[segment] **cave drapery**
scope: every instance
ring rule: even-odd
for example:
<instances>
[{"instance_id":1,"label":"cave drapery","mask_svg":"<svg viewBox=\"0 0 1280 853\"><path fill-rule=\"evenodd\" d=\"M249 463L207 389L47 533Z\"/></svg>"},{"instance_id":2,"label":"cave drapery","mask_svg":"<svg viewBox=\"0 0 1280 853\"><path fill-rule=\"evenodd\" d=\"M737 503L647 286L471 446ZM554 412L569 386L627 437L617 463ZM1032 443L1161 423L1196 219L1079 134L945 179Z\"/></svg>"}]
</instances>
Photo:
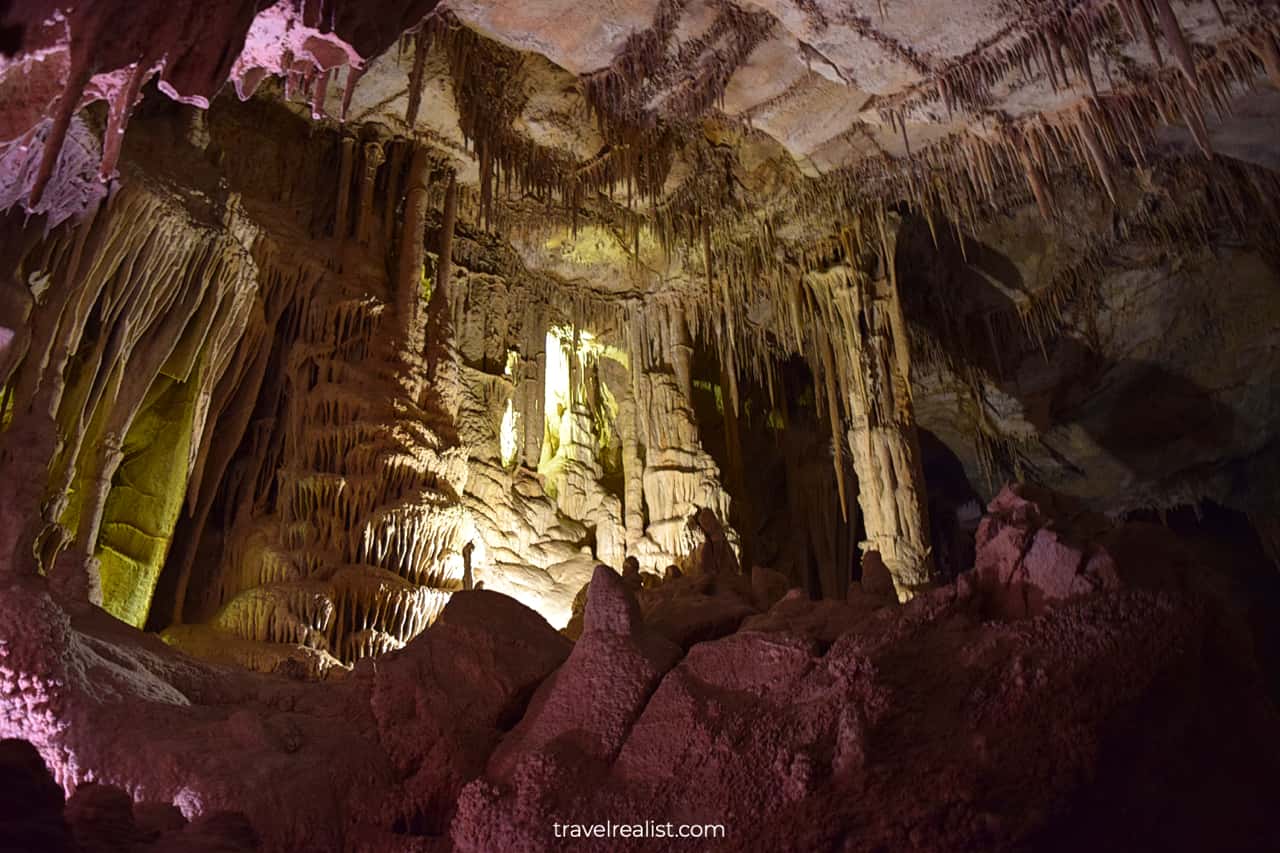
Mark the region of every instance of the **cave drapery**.
<instances>
[{"instance_id":1,"label":"cave drapery","mask_svg":"<svg viewBox=\"0 0 1280 853\"><path fill-rule=\"evenodd\" d=\"M564 850L564 827L673 824L725 830L706 850L1280 850L1271 792L1280 758L1280 186L1280 3L1269 0L470 0L0 0L0 787L0 848L50 850ZM688 842L658 837L585 841L582 850L689 850Z\"/></svg>"},{"instance_id":2,"label":"cave drapery","mask_svg":"<svg viewBox=\"0 0 1280 853\"><path fill-rule=\"evenodd\" d=\"M452 592L472 583L516 596L562 628L597 561L660 575L687 562L709 535L692 520L710 510L740 560L767 558L816 597L840 596L868 562L883 563L902 602L956 572L973 501L1007 478L1028 478L1087 495L1111 513L1214 499L1239 508L1274 542L1276 502L1260 484L1272 466L1269 406L1227 381L1207 392L1209 421L1195 420L1200 376L1157 345L1128 352L1116 341L1150 338L1113 282L1155 265L1175 273L1223 256L1251 283L1275 260L1276 176L1249 133L1269 118L1280 70L1272 3L1182 4L1159 0L1034 5L1002 16L977 3L980 35L883 3L873 16L790 3L637 3L628 36L594 41L573 25L546 37L557 3L520 13L507 5L392 1L371 18L350 5L284 0L273 5L92 2L43 16L33 3L8 12L24 46L1 64L0 197L6 207L0 475L9 485L0 522L0 571L44 575L67 601L94 604L195 654L267 669L296 665L315 676L403 646L435 619ZM1118 383L1163 389L1185 430L1165 437L1188 452L1149 460L1142 438L1111 427L1094 405ZM1275 312L1206 308L1204 328L1177 331L1194 342L1253 315L1249 341L1263 341ZM1087 482L1122 483L1126 496L1091 493ZM790 523L802 544L779 545Z\"/></svg>"}]
</instances>

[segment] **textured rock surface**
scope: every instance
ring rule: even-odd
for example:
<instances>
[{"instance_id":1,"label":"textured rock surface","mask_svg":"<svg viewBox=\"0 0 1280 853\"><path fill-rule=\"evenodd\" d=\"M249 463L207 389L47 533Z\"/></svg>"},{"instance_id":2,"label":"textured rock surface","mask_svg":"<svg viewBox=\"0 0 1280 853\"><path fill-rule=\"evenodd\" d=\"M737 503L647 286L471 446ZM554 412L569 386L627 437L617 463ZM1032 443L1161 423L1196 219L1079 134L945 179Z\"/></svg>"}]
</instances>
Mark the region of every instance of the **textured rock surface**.
<instances>
[{"instance_id":1,"label":"textured rock surface","mask_svg":"<svg viewBox=\"0 0 1280 853\"><path fill-rule=\"evenodd\" d=\"M989 504L988 513L978 528L976 540L977 560L971 576L962 579L987 599L987 607L1005 619L1036 615L1049 604L1103 589L1115 589L1120 583L1115 561L1105 548L1094 543L1108 526L1103 518L1090 518L1079 510L1069 513L1051 493L1024 486L1008 486Z\"/></svg>"},{"instance_id":2,"label":"textured rock surface","mask_svg":"<svg viewBox=\"0 0 1280 853\"><path fill-rule=\"evenodd\" d=\"M0 769L31 794L21 827L56 838L91 831L99 841L134 831L139 849L196 833L245 838L219 810L242 811L266 849L400 849L448 836L455 850L560 849L552 824L661 821L724 824L728 833L710 849L822 849L835 844L943 849L1058 849L1062 843L1113 845L1156 839L1168 849L1264 849L1276 842L1265 782L1277 770L1280 718L1263 688L1232 600L1210 591L1216 567L1189 559L1169 532L1101 530L1122 569L1136 560L1161 560L1164 572L1066 599L1047 594L1037 616L993 621L980 582L938 589L900 606L885 598L811 602L795 591L728 632L680 651L615 573L598 568L585 607L585 632L573 648L538 616L507 597L485 591L457 593L435 624L402 650L360 665L344 680L317 685L198 664L106 619L82 617L72 623L34 583L8 587L0 598L0 734L30 739L73 795L60 822L61 794L26 751L5 742ZM985 522L979 565L996 565L1015 532L1029 537L1071 525L1045 495L1035 502L1006 490ZM685 841L612 839L582 842L586 849L674 849ZM1028 571L1025 585L1051 594L1058 577ZM1209 807L1203 802L1205 778L1218 780ZM1119 806L1131 817L1119 830L1110 816ZM674 583L672 598L702 595ZM177 805L183 821L156 803Z\"/></svg>"},{"instance_id":3,"label":"textured rock surface","mask_svg":"<svg viewBox=\"0 0 1280 853\"><path fill-rule=\"evenodd\" d=\"M451 833L458 849L558 849L565 843L596 849L676 849L681 842L611 840L559 842L547 836L551 823L642 822L656 814L676 822L728 822L729 838L711 849L741 849L745 838L756 849L822 849L833 844L941 849L1052 847L1053 826L1085 792L1099 761L1146 761L1183 723L1150 735L1145 760L1108 738L1106 721L1129 720L1151 701L1169 701L1169 715L1196 729L1233 712L1215 696L1203 707L1194 690L1167 692L1163 679L1201 679L1214 666L1195 649L1212 631L1200 604L1170 592L1112 591L1046 607L1038 619L1015 623L982 621L982 597L948 589L923 595L906 607L810 603L791 595L729 636L694 645L648 700L611 765L557 741L523 755L519 772L490 773L465 789ZM1193 849L1208 838L1240 850L1272 837L1261 798L1245 784L1237 788L1240 825L1225 831L1220 810L1203 822L1179 818L1122 830L1126 839L1152 832L1178 849ZM1274 708L1255 693L1243 715L1271 733L1277 724ZM1249 764L1247 738L1233 738L1220 760ZM1113 827L1087 815L1090 829L1075 836L1106 844ZM1165 780L1160 793L1195 802L1196 786ZM1194 747L1197 764L1219 747ZM1269 746L1262 763L1272 767L1278 755ZM572 729L574 713L565 713L561 724ZM504 769L517 760L504 750ZM1123 660L1107 651L1123 646Z\"/></svg>"},{"instance_id":4,"label":"textured rock surface","mask_svg":"<svg viewBox=\"0 0 1280 853\"><path fill-rule=\"evenodd\" d=\"M1280 553L1277 265L1280 187L1273 141L1280 60L1275 2L959 0L944 11L924 0L617 0L610 2L243 0L225 3L22 0L0 8L0 733L34 743L67 796L66 805L22 746L0 747L0 767L28 792L0 809L20 836L88 848L330 850L561 850L563 822L723 822L709 849L1280 849L1266 794L1280 765L1271 660L1276 578L1257 569ZM1171 532L1135 516L1180 505ZM614 837L581 849L652 849Z\"/></svg>"},{"instance_id":5,"label":"textured rock surface","mask_svg":"<svg viewBox=\"0 0 1280 853\"><path fill-rule=\"evenodd\" d=\"M566 657L569 644L535 614L503 596L482 591L456 596L436 623L412 649L360 668L340 683L308 684L195 662L100 618L75 628L39 588L6 588L3 601L5 630L0 642L3 705L0 711L0 735L26 738L38 746L61 785L74 790L91 781L120 786L139 801L173 803L189 821L225 809L244 811L267 849L343 849L346 840L378 847L399 832L443 831L459 787L479 773L502 732L519 719L530 694Z\"/></svg>"},{"instance_id":6,"label":"textured rock surface","mask_svg":"<svg viewBox=\"0 0 1280 853\"><path fill-rule=\"evenodd\" d=\"M67 425L106 417L102 458L80 462L86 436L68 435L48 483L17 503L43 502L42 530L16 522L75 594L104 595L132 622L182 617L193 580L192 617L223 622L223 649L268 666L290 657L317 671L404 643L462 581L461 548L473 544L476 575L522 596L561 624L595 560L617 565L629 554L657 573L693 550L686 521L700 507L712 508L747 550L778 554L780 536L748 490L743 440L754 395L771 417L788 407L781 365L798 357L808 366L806 417L824 426L839 503L795 497L831 483L787 483L813 545L780 569L834 597L857 575L855 549L879 552L903 598L963 564L967 543L946 541L958 508L944 500L932 522L915 424L939 437L986 499L1003 479L1026 478L1085 498L1110 513L1211 499L1272 524L1276 414L1264 390L1275 370L1274 182L1264 144L1280 75L1271 2L1230 5L1121 0L1056 7L971 0L941 18L928 3L627 2L564 16L561 5L398 0L352 7L286 0L206 10L146 3L25 3L3 13L17 42L0 63L0 204L40 216L29 229L11 217L14 276L2 305L72 344L95 311L119 312L107 290L62 325L39 295L77 255L69 223L85 220L113 181L173 180L254 259L238 266L260 291L243 336L230 329L194 384L132 383L118 406L75 345L48 368L89 389L37 400L39 358L17 332L0 357L22 437L47 403ZM476 411L504 402L519 425L520 477L496 468L482 428L455 445L457 388L436 388L420 401L383 380L420 369L417 266L426 289L456 262L451 312L462 362L489 377ZM632 361L587 359L564 411L546 412L537 387L546 384L552 328L588 333ZM282 414L273 376L293 371L288 388L343 398L335 415ZM932 255L988 287L976 296L931 277L913 298L909 284ZM142 307L117 316L156 356L168 338ZM917 296L982 344L964 347L929 324ZM419 483L373 489L394 458L413 461ZM694 386L710 381L719 402L712 418L693 415ZM1218 264L1234 284L1225 297L1200 286ZM134 493L107 485L115 476L167 480ZM481 471L470 495L462 480L464 455ZM137 452L156 428L174 446ZM67 485L89 497L56 513ZM702 439L723 420L723 453ZM218 517L234 526L228 541L213 542ZM509 389L492 385L515 354ZM238 640L302 646L255 651ZM390 398L394 414L353 398ZM167 459L192 454L186 478ZM175 144L158 154L156 123ZM180 627L191 648L215 646ZM151 618L152 583L165 601ZM322 297L284 299L288 287ZM192 519L177 512L183 487Z\"/></svg>"}]
</instances>

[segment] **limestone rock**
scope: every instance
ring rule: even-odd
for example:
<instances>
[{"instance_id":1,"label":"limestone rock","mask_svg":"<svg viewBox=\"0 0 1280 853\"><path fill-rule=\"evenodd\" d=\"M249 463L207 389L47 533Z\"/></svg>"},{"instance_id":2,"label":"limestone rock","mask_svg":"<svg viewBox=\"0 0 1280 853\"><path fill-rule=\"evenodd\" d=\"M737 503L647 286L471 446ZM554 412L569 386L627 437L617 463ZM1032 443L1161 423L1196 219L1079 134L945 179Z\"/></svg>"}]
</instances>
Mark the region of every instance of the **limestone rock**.
<instances>
[{"instance_id":1,"label":"limestone rock","mask_svg":"<svg viewBox=\"0 0 1280 853\"><path fill-rule=\"evenodd\" d=\"M1106 549L1092 541L1102 533L1106 521L1069 511L1048 492L1015 485L1006 487L992 502L977 532L977 557L972 584L994 613L1009 618L1037 615L1049 604L1101 590L1118 588L1120 580L1114 561Z\"/></svg>"}]
</instances>

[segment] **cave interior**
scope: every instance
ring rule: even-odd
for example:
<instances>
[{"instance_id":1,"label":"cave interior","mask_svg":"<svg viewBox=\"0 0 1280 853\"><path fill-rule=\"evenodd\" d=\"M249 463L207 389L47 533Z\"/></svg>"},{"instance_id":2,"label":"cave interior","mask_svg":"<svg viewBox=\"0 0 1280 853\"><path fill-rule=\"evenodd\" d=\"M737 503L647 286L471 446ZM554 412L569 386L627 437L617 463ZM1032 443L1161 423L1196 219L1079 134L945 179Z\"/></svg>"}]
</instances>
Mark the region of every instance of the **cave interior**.
<instances>
[{"instance_id":1,"label":"cave interior","mask_svg":"<svg viewBox=\"0 0 1280 853\"><path fill-rule=\"evenodd\" d=\"M1274 793L1280 757L1280 3L1260 0L481 0L0 0L0 851L1081 850L1280 850Z\"/></svg>"}]
</instances>

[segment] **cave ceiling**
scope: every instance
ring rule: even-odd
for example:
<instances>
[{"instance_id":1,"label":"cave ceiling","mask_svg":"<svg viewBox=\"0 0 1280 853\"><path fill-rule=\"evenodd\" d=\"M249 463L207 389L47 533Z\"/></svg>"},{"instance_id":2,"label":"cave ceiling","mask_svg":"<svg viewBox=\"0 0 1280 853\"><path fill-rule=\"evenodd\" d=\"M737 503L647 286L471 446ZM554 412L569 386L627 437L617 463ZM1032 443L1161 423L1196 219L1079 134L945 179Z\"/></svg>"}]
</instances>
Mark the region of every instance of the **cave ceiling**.
<instances>
[{"instance_id":1,"label":"cave ceiling","mask_svg":"<svg viewBox=\"0 0 1280 853\"><path fill-rule=\"evenodd\" d=\"M418 138L449 154L480 220L503 231L535 267L617 291L708 275L713 261L746 273L827 253L857 216L904 203L973 228L1006 208L1033 202L1050 222L1071 216L1060 209L1062 186L1084 182L1121 203L1122 176L1168 149L1193 157L1213 152L1220 126L1242 110L1247 116L1265 79L1280 79L1273 2L969 0L802 0L627 0L591 4L406 0L371 5L308 0L148 3L15 3L8 14L8 32L21 32L23 50L0 60L0 144L31 145L33 127L91 101L106 100L102 174L111 175L133 103L148 91L203 108L217 95L272 98L319 122ZM47 175L35 174L29 206L38 212ZM58 147L65 129L55 120L50 131Z\"/></svg>"}]
</instances>

